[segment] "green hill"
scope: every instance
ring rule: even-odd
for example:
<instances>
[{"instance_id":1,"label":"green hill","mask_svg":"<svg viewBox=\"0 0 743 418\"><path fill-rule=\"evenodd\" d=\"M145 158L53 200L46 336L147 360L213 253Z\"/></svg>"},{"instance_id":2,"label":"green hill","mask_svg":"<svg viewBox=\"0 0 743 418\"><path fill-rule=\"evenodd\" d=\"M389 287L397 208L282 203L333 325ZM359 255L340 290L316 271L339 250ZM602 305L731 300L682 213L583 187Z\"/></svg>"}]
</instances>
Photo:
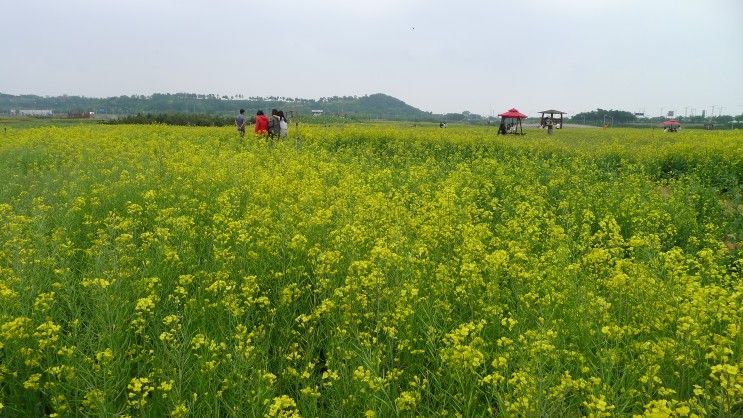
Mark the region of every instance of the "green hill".
<instances>
[{"instance_id":1,"label":"green hill","mask_svg":"<svg viewBox=\"0 0 743 418\"><path fill-rule=\"evenodd\" d=\"M50 109L56 114L66 114L72 112L94 112L98 114L123 115L131 115L139 113L178 113L224 115L233 115L238 109L243 108L250 114L254 114L257 110L270 111L273 107L305 115L310 115L312 110L323 110L323 115L342 115L355 118L405 120L438 120L440 116L415 108L396 98L380 93L362 96L338 96L310 99L279 97L266 97L221 96L213 94L198 94L188 93L140 95L99 98L66 95L53 97L33 95L12 95L0 93L0 113L8 113L14 109Z\"/></svg>"}]
</instances>

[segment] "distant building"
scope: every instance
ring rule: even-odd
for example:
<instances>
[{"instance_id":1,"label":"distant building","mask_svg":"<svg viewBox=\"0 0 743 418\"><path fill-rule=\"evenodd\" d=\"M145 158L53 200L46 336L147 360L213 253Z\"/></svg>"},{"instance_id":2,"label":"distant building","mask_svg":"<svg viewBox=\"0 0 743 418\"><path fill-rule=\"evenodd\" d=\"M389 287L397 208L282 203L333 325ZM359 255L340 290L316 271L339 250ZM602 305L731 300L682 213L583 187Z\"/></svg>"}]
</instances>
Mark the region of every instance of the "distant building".
<instances>
[{"instance_id":1,"label":"distant building","mask_svg":"<svg viewBox=\"0 0 743 418\"><path fill-rule=\"evenodd\" d=\"M90 118L94 116L94 112L84 111L77 111L75 112L68 112L67 117L70 118L85 119Z\"/></svg>"},{"instance_id":2,"label":"distant building","mask_svg":"<svg viewBox=\"0 0 743 418\"><path fill-rule=\"evenodd\" d=\"M324 111L322 110L311 110L313 116L320 116L322 115Z\"/></svg>"},{"instance_id":3,"label":"distant building","mask_svg":"<svg viewBox=\"0 0 743 418\"><path fill-rule=\"evenodd\" d=\"M52 110L45 109L41 110L35 109L23 109L19 110L11 110L11 114L22 116L52 116L53 114Z\"/></svg>"}]
</instances>

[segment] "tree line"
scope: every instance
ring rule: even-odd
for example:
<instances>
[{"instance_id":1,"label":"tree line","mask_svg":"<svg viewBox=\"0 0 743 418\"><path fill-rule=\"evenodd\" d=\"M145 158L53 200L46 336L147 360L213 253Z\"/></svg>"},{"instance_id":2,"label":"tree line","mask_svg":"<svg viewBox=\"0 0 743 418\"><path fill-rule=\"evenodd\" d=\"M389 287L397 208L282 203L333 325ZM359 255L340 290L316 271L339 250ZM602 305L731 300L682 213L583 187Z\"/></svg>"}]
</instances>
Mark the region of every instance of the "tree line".
<instances>
[{"instance_id":1,"label":"tree line","mask_svg":"<svg viewBox=\"0 0 743 418\"><path fill-rule=\"evenodd\" d=\"M104 124L162 124L184 126L229 126L234 124L234 117L226 116L203 114L169 113L148 114L139 113L135 115L130 115L105 121ZM255 123L255 117L251 117L250 123Z\"/></svg>"},{"instance_id":2,"label":"tree line","mask_svg":"<svg viewBox=\"0 0 743 418\"><path fill-rule=\"evenodd\" d=\"M383 94L376 94L361 96L338 96L308 99L281 97L245 97L241 95L228 95L180 93L173 94L157 93L150 95L138 95L103 98L93 98L81 96L61 96L51 97L31 95L14 96L0 93L0 113L10 113L10 109L50 109L56 114L65 114L73 112L93 112L97 114L121 116L143 114L197 114L234 115L238 109L243 108L254 115L257 110L267 111L275 107L303 115L310 115L313 110L322 110L324 115L351 116L373 119L406 120L440 119L437 115L417 109L396 98Z\"/></svg>"}]
</instances>

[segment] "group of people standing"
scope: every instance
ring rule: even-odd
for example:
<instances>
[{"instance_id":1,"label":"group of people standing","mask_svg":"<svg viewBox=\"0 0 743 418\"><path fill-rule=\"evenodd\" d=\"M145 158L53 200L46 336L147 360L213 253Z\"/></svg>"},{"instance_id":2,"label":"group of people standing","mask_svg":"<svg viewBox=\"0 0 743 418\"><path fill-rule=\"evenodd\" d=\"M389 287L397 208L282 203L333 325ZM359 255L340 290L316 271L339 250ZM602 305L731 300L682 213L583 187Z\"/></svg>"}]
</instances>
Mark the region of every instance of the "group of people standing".
<instances>
[{"instance_id":1,"label":"group of people standing","mask_svg":"<svg viewBox=\"0 0 743 418\"><path fill-rule=\"evenodd\" d=\"M288 137L288 122L283 111L272 108L270 118L266 116L262 110L257 111L255 118L254 131L257 136L266 136L270 138L284 138ZM249 122L246 118L244 109L240 109L239 114L235 120L235 125L239 133L241 138L245 135L246 126Z\"/></svg>"}]
</instances>

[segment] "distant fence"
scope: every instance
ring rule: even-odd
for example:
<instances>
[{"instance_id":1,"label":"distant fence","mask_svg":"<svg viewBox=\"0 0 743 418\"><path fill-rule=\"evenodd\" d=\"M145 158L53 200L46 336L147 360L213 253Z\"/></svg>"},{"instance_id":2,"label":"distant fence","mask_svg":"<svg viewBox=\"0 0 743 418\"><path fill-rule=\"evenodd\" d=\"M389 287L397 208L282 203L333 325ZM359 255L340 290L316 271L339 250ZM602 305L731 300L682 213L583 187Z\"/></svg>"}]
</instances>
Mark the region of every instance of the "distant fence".
<instances>
[{"instance_id":1,"label":"distant fence","mask_svg":"<svg viewBox=\"0 0 743 418\"><path fill-rule=\"evenodd\" d=\"M722 130L729 130L743 127L739 124L723 123L715 123L711 124L699 123L690 123L680 122L683 129L699 129ZM660 122L618 122L612 123L609 120L605 123L610 127L636 128L653 129L663 129ZM571 120L570 124L566 123L566 128L569 125L577 125L599 127L603 127L604 121L600 119L598 120Z\"/></svg>"}]
</instances>

